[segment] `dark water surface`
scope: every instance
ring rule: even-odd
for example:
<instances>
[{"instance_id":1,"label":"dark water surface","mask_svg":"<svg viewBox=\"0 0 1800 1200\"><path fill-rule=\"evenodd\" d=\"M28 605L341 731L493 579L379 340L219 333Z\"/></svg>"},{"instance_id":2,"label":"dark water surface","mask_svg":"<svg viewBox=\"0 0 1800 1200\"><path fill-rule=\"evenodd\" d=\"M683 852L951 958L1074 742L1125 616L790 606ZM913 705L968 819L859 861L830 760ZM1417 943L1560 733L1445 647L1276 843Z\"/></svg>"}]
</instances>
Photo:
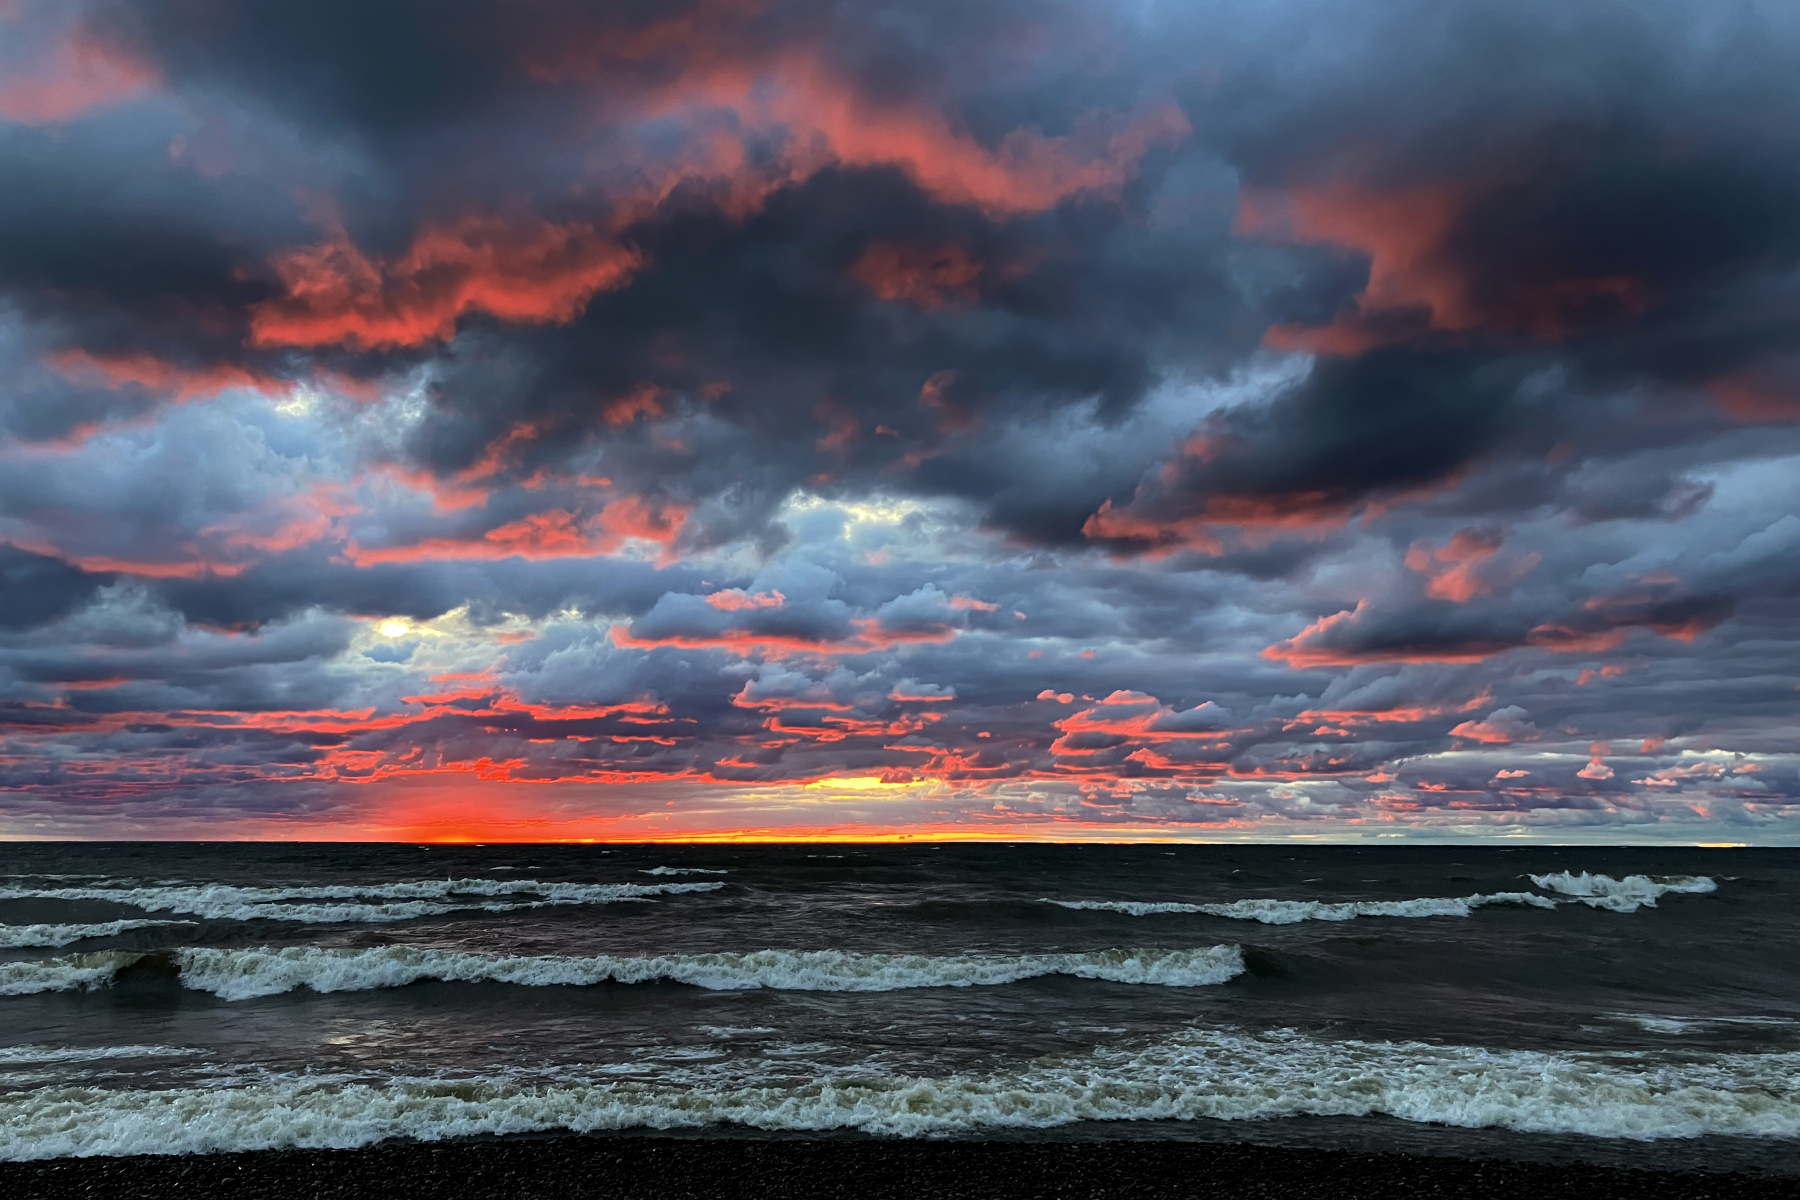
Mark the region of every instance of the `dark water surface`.
<instances>
[{"instance_id":1,"label":"dark water surface","mask_svg":"<svg viewBox=\"0 0 1800 1200\"><path fill-rule=\"evenodd\" d=\"M644 1128L982 1136L1173 1136L1389 1146L1795 1170L1800 1121L1800 852L1784 850L1247 846L442 846L6 844L0 861L0 1158L365 1144L385 1138Z\"/></svg>"}]
</instances>

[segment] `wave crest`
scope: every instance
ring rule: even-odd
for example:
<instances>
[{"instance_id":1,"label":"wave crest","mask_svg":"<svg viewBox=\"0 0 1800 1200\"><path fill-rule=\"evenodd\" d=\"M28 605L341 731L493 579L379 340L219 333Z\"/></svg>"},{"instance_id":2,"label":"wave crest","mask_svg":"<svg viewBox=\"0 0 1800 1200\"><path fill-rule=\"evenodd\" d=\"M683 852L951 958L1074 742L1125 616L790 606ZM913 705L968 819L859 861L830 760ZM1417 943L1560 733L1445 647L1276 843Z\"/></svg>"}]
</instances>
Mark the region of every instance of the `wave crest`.
<instances>
[{"instance_id":1,"label":"wave crest","mask_svg":"<svg viewBox=\"0 0 1800 1200\"><path fill-rule=\"evenodd\" d=\"M1190 913L1279 925L1312 920L1345 921L1361 917L1467 917L1480 906L1503 904L1555 909L1556 901L1532 893L1510 892L1455 897L1423 898L1394 901L1327 902L1254 898L1222 903L1040 900L1069 909L1119 912L1137 916L1167 913Z\"/></svg>"},{"instance_id":2,"label":"wave crest","mask_svg":"<svg viewBox=\"0 0 1800 1200\"><path fill-rule=\"evenodd\" d=\"M59 947L86 939L116 936L125 931L143 928L193 925L193 921L148 919L123 919L108 922L81 924L58 924L44 923L20 926L0 925L0 948L14 948Z\"/></svg>"},{"instance_id":3,"label":"wave crest","mask_svg":"<svg viewBox=\"0 0 1800 1200\"><path fill-rule=\"evenodd\" d=\"M0 996L16 996L50 992L89 990L110 986L118 972L144 959L146 955L140 952L114 950L65 956L61 958L0 963Z\"/></svg>"},{"instance_id":4,"label":"wave crest","mask_svg":"<svg viewBox=\"0 0 1800 1200\"><path fill-rule=\"evenodd\" d=\"M671 981L718 991L763 989L810 991L871 992L940 987L994 986L1052 974L1131 984L1194 987L1224 983L1245 971L1240 947L1229 945L1189 949L1115 949L1092 952L997 956L934 956L786 950L663 956L501 956L405 946L334 950L307 946L258 949L186 948L171 955L182 986L233 1002L305 989L326 993L387 989L425 981L502 983L524 986L583 986ZM0 995L92 989L109 985L117 972L149 956L122 951L0 965Z\"/></svg>"},{"instance_id":5,"label":"wave crest","mask_svg":"<svg viewBox=\"0 0 1800 1200\"><path fill-rule=\"evenodd\" d=\"M1618 879L1602 874L1584 872L1579 875L1563 872L1528 876L1537 887L1577 900L1589 906L1624 913L1634 912L1641 907L1656 907L1659 897L1671 893L1703 894L1715 892L1718 886L1716 881L1706 876L1661 876L1631 875Z\"/></svg>"},{"instance_id":6,"label":"wave crest","mask_svg":"<svg viewBox=\"0 0 1800 1200\"><path fill-rule=\"evenodd\" d=\"M609 982L630 984L669 980L711 990L785 990L867 992L936 987L992 986L1049 974L1167 986L1200 986L1224 982L1244 970L1238 946L1218 946L1195 950L1111 950L1091 953L1002 956L928 956L773 950L750 952L635 957L499 956L401 946L341 951L296 946L278 950L189 949L177 954L183 985L234 1001L306 988L321 992L357 991L404 986L418 981L495 982L527 986L587 986Z\"/></svg>"},{"instance_id":7,"label":"wave crest","mask_svg":"<svg viewBox=\"0 0 1800 1200\"><path fill-rule=\"evenodd\" d=\"M1714 1055L1689 1063L1404 1042L1327 1041L1284 1029L1256 1035L1230 1030L1189 1030L1151 1042L1032 1062L990 1074L917 1077L864 1073L784 1084L695 1086L605 1079L597 1068L371 1082L365 1077L279 1076L252 1086L146 1091L56 1088L0 1096L0 1158L17 1160L71 1155L214 1152L283 1147L355 1147L390 1138L436 1139L545 1130L593 1131L734 1125L791 1132L855 1129L874 1134L913 1136L1001 1129L1042 1129L1088 1120L1247 1120L1305 1116L1389 1116L1408 1121L1644 1140L1710 1135L1800 1137L1795 1054Z\"/></svg>"},{"instance_id":8,"label":"wave crest","mask_svg":"<svg viewBox=\"0 0 1800 1200\"><path fill-rule=\"evenodd\" d=\"M657 883L548 883L530 880L462 879L381 884L266 887L173 884L137 887L0 888L0 900L35 899L107 901L152 912L169 911L218 920L279 920L312 923L388 923L460 911L506 912L560 905L594 905L647 900L655 896L716 890L725 886L722 882Z\"/></svg>"}]
</instances>

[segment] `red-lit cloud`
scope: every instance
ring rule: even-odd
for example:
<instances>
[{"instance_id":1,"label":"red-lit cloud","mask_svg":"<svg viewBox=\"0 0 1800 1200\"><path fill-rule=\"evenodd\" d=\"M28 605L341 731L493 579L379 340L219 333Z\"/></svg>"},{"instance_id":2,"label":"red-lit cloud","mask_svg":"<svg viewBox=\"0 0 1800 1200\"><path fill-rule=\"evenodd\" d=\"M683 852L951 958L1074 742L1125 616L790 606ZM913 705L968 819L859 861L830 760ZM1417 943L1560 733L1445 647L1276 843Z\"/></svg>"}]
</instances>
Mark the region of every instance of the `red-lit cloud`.
<instances>
[{"instance_id":1,"label":"red-lit cloud","mask_svg":"<svg viewBox=\"0 0 1800 1200\"><path fill-rule=\"evenodd\" d=\"M983 265L958 246L927 247L878 244L868 248L851 268L851 275L884 300L905 302L923 309L935 309L945 305L970 302L976 296L975 285L982 273Z\"/></svg>"},{"instance_id":2,"label":"red-lit cloud","mask_svg":"<svg viewBox=\"0 0 1800 1200\"><path fill-rule=\"evenodd\" d=\"M539 219L481 215L422 230L406 253L393 260L370 259L339 228L327 242L286 252L273 263L285 295L257 306L252 316L252 341L259 346L342 346L355 349L385 349L418 345L451 337L461 316L479 312L513 323L565 322L577 316L595 292L622 286L641 263L639 255L588 223L557 224Z\"/></svg>"},{"instance_id":3,"label":"red-lit cloud","mask_svg":"<svg viewBox=\"0 0 1800 1200\"><path fill-rule=\"evenodd\" d=\"M1324 325L1287 324L1270 328L1265 340L1274 348L1350 357L1393 342L1474 334L1553 341L1588 323L1646 311L1656 297L1647 283L1628 274L1588 274L1566 268L1535 277L1523 276L1497 288L1482 276L1488 264L1470 260L1464 243L1492 213L1498 182L1462 181L1378 189L1342 176L1326 184L1282 190L1246 189L1240 196L1236 228L1246 236L1333 245L1365 253L1369 259L1368 283L1346 312Z\"/></svg>"},{"instance_id":4,"label":"red-lit cloud","mask_svg":"<svg viewBox=\"0 0 1800 1200\"><path fill-rule=\"evenodd\" d=\"M0 37L13 43L0 50L0 120L33 125L54 124L73 120L90 111L130 101L157 85L157 71L79 20L79 11L72 4L62 13L55 4L27 4L0 8Z\"/></svg>"},{"instance_id":5,"label":"red-lit cloud","mask_svg":"<svg viewBox=\"0 0 1800 1200\"><path fill-rule=\"evenodd\" d=\"M629 496L611 501L591 515L581 516L559 508L537 513L486 530L478 536L433 538L411 544L373 547L350 544L344 554L358 565L436 560L525 558L544 559L612 554L631 539L669 547L679 537L688 512L682 505Z\"/></svg>"},{"instance_id":6,"label":"red-lit cloud","mask_svg":"<svg viewBox=\"0 0 1800 1200\"><path fill-rule=\"evenodd\" d=\"M1427 577L1426 596L1464 603L1510 586L1531 570L1542 559L1540 554L1532 552L1508 562L1495 560L1505 536L1497 530L1466 528L1457 531L1444 546L1433 547L1423 542L1414 543L1406 553L1405 566Z\"/></svg>"}]
</instances>

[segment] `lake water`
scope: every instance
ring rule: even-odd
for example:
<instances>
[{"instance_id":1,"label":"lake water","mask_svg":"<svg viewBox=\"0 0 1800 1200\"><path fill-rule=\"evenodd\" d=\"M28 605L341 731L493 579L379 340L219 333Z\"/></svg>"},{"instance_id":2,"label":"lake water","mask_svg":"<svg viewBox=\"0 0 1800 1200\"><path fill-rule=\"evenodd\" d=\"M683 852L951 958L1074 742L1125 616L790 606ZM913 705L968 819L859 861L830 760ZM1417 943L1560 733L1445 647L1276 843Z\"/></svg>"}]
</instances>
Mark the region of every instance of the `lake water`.
<instances>
[{"instance_id":1,"label":"lake water","mask_svg":"<svg viewBox=\"0 0 1800 1200\"><path fill-rule=\"evenodd\" d=\"M207 1151L545 1131L853 1132L894 1136L1180 1136L1794 1170L1800 1143L1800 852L1780 850L1092 845L721 846L103 845L6 844L0 862L0 1157Z\"/></svg>"}]
</instances>

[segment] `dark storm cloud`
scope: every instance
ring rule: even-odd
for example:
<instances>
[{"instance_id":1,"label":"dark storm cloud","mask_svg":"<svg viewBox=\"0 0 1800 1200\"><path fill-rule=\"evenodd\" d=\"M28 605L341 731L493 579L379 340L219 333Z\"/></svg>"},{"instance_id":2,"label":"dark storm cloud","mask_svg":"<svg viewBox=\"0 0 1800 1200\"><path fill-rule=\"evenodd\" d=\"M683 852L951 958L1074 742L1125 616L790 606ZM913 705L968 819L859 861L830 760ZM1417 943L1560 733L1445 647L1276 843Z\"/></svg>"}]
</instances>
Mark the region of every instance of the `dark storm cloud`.
<instances>
[{"instance_id":1,"label":"dark storm cloud","mask_svg":"<svg viewBox=\"0 0 1800 1200\"><path fill-rule=\"evenodd\" d=\"M0 626L11 628L28 628L63 615L87 601L98 586L110 581L110 577L81 571L52 556L36 554L7 545L0 545Z\"/></svg>"},{"instance_id":2,"label":"dark storm cloud","mask_svg":"<svg viewBox=\"0 0 1800 1200\"><path fill-rule=\"evenodd\" d=\"M446 310L470 331L441 361L431 386L437 417L417 430L410 450L434 470L462 470L523 421L543 432L521 469L595 438L692 503L714 500L694 534L722 541L756 530L789 489L810 479L972 498L998 526L1026 538L1068 542L1108 497L1123 509L1137 481L1126 468L1054 497L1019 488L1031 465L995 459L979 431L1015 413L1094 403L1102 422L1128 409L1173 365L1216 369L1243 354L1270 325L1301 341L1331 332L1370 353L1322 365L1284 400L1217 418L1232 439L1213 467L1132 508L1140 535L1100 539L1127 550L1149 529L1210 512L1335 509L1455 479L1486 451L1550 449L1570 410L1647 373L1694 388L1728 376L1794 339L1791 322L1713 329L1715 313L1792 265L1799 228L1786 124L1737 107L1748 93L1791 107L1747 8L1703 30L1683 7L1588 10L1547 26L1483 5L1448 14L1395 5L1358 18L1385 39L1278 103L1261 88L1321 51L1276 54L1265 18L1211 13L1252 50L1201 92L1152 57L1148 78L1182 89L1195 134L1152 153L1116 204L1072 191L1040 212L949 201L918 168L847 164L775 189L747 217L696 178L617 233L640 265L587 300L571 323L484 333L481 305ZM1126 87L1066 89L1066 73L1001 74L1004 86L946 76L921 44L980 54L1005 22L993 16L924 12L910 37L871 39L862 24L814 8L540 6L523 22L491 5L318 7L281 15L212 4L116 6L95 17L108 40L155 64L166 89L234 92L351 141L434 129L432 158L383 149L339 198L368 224L365 252L392 258L432 223L464 217L472 204L534 206L547 220L595 219L619 202L607 184L559 198L571 130L526 122L517 106L555 96L605 107L717 71L716 23L746 37L725 59L755 70L795 46L827 48L876 103L904 104L927 94L999 141L1008 111L1028 102L1052 132L1095 107L1130 108ZM222 340L243 339L245 314L269 301L269 261L307 239L295 228L189 245L106 220L131 245L166 247L171 263L138 262L162 299L216 305ZM1232 166L1247 185L1299 205L1297 223L1269 215L1239 232L1279 244L1316 299L1279 286L1257 298L1233 281L1227 234ZM644 453L639 423L697 411L732 431L674 453ZM1678 510L1698 495L1634 480L1613 505L1573 501L1589 517ZM1528 105L1455 104L1452 97L1497 96L1522 61L1544 85ZM466 170L522 142L537 149L536 170L489 180ZM632 68L596 82L557 57L582 46L606 60L608 38ZM1559 365L1574 373L1550 404L1526 402L1528 376ZM72 281L135 260L101 248L60 269ZM1582 90L1564 78L1603 36L1614 52ZM170 195L148 209L187 221L205 208ZM1219 164L1220 174L1170 172L1167 153ZM1179 191L1189 211L1177 226L1152 219ZM1674 96L1648 90L1679 63L1687 74ZM1071 29L1108 24L1077 8L1054 15ZM241 194L225 210L269 211ZM1363 254L1371 274L1344 273Z\"/></svg>"}]
</instances>

